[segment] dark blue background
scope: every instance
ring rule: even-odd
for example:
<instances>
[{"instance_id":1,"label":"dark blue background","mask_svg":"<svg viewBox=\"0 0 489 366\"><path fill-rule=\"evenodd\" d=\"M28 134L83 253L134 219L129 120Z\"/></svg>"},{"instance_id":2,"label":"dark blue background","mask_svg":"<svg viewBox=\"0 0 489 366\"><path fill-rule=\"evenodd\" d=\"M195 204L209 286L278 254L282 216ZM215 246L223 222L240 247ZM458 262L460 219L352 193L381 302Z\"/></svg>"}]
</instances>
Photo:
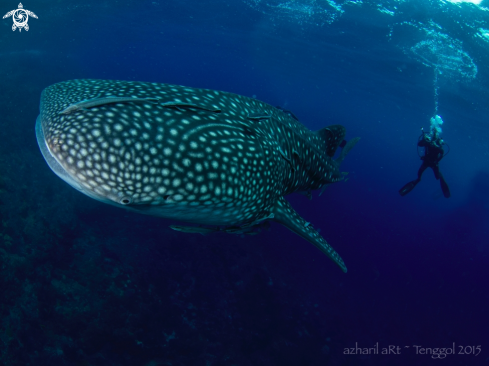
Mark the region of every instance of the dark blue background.
<instances>
[{"instance_id":1,"label":"dark blue background","mask_svg":"<svg viewBox=\"0 0 489 366\"><path fill-rule=\"evenodd\" d=\"M29 20L30 32L11 32L11 18L0 23L0 166L1 218L12 243L5 252L32 259L20 275L23 291L15 305L3 298L4 336L4 364L122 364L145 365L152 361L175 365L403 365L441 363L448 365L489 364L488 342L489 214L488 42L475 35L489 17L475 5L417 1L385 3L399 8L394 17L378 12L376 2L343 6L345 12L332 24L316 25L276 13L260 12L239 1L138 1L62 2L35 1L23 4L40 18ZM34 135L40 92L49 84L73 78L98 78L161 82L228 91L249 96L290 109L312 131L337 122L347 127L347 138L362 137L343 164L349 180L330 186L320 198L316 193L312 201L301 195L288 197L297 211L313 224L344 259L350 271L346 275L309 243L276 224L256 237L186 235L168 230L171 221L137 215L103 205L80 195L52 174L39 153ZM415 149L420 127L427 128L434 113L433 71L402 52L400 43L410 44L409 33L401 42L396 36L396 25L404 21L426 22L431 19L443 26L443 32L461 41L479 69L476 79L466 82L442 77L439 82L439 114L444 119L443 134L452 151L439 165L453 193L446 201L431 171L426 171L422 182L407 197L399 197L398 188L415 177L420 161ZM41 295L69 277L86 287L96 303L96 290L81 281L93 255L112 266L120 266L137 285L134 296L110 303L112 312L145 318L146 327L123 322L123 317L101 321L100 332L87 333L83 320L69 326L48 316L60 302ZM457 355L434 361L428 356L415 355L413 345L448 348L451 344L483 347L480 356ZM343 355L343 349L357 343L362 347L397 345L403 347L402 356ZM35 324L15 331L12 309L23 309L31 291L35 296L40 316L19 310L18 322ZM25 254L54 241L41 264ZM34 266L50 268L45 284ZM3 0L0 7L4 14L17 5ZM119 344L121 328L132 334ZM17 335L23 346L13 345ZM175 340L165 338L175 331ZM46 334L45 327L57 330Z\"/></svg>"}]
</instances>

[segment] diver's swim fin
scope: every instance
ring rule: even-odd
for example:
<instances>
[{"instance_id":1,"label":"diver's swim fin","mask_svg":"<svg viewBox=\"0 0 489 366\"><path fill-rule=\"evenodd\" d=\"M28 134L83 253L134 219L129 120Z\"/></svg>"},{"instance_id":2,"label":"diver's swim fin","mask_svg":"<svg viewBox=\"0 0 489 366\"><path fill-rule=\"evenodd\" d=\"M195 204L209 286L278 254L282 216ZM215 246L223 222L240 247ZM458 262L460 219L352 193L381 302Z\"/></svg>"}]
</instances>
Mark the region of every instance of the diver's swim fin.
<instances>
[{"instance_id":1,"label":"diver's swim fin","mask_svg":"<svg viewBox=\"0 0 489 366\"><path fill-rule=\"evenodd\" d=\"M414 188L420 180L418 179L409 182L400 189L399 192L401 196L404 196L413 190Z\"/></svg>"},{"instance_id":2,"label":"diver's swim fin","mask_svg":"<svg viewBox=\"0 0 489 366\"><path fill-rule=\"evenodd\" d=\"M443 192L443 194L445 198L449 198L451 195L449 188L444 178L440 172L440 182L441 188Z\"/></svg>"}]
</instances>

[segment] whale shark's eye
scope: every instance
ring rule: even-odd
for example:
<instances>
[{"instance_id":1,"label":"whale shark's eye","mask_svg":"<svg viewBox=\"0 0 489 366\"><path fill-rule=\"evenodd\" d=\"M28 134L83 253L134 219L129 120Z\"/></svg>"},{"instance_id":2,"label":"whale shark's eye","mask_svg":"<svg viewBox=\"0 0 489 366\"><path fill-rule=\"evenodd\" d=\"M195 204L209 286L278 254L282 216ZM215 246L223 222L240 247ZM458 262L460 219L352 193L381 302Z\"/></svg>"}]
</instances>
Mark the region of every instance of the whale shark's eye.
<instances>
[{"instance_id":1,"label":"whale shark's eye","mask_svg":"<svg viewBox=\"0 0 489 366\"><path fill-rule=\"evenodd\" d=\"M125 196L121 198L119 202L124 205L128 205L128 204L132 203L132 198L128 196Z\"/></svg>"}]
</instances>

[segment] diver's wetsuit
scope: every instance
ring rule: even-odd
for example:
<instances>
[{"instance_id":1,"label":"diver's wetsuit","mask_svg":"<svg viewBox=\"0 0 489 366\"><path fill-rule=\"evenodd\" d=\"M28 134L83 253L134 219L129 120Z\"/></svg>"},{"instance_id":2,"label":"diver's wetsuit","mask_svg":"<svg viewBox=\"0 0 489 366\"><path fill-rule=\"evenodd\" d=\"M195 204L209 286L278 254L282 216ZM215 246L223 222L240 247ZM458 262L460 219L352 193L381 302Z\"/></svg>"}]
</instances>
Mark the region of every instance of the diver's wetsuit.
<instances>
[{"instance_id":1,"label":"diver's wetsuit","mask_svg":"<svg viewBox=\"0 0 489 366\"><path fill-rule=\"evenodd\" d=\"M436 134L432 141L429 136L423 131L423 138L418 142L418 146L425 148L425 155L420 158L424 161L418 171L418 178L404 185L399 191L400 195L403 196L410 192L419 182L424 171L429 167L433 170L436 179L440 181L441 188L445 198L450 198L450 190L439 169L438 163L444 157L444 151L442 147L443 142Z\"/></svg>"}]
</instances>

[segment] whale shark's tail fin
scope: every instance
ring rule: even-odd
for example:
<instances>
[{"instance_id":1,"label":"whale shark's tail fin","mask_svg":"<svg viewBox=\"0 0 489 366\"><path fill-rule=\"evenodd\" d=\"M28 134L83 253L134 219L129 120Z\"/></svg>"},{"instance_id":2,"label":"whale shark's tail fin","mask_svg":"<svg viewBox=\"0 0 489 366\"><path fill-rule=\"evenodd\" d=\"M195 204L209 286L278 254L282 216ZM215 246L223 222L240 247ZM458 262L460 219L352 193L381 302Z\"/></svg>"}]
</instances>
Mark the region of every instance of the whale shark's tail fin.
<instances>
[{"instance_id":1,"label":"whale shark's tail fin","mask_svg":"<svg viewBox=\"0 0 489 366\"><path fill-rule=\"evenodd\" d=\"M340 165L343 160L349 152L356 144L360 139L360 137L355 137L347 142L344 147L343 147L340 155L335 161Z\"/></svg>"}]
</instances>

